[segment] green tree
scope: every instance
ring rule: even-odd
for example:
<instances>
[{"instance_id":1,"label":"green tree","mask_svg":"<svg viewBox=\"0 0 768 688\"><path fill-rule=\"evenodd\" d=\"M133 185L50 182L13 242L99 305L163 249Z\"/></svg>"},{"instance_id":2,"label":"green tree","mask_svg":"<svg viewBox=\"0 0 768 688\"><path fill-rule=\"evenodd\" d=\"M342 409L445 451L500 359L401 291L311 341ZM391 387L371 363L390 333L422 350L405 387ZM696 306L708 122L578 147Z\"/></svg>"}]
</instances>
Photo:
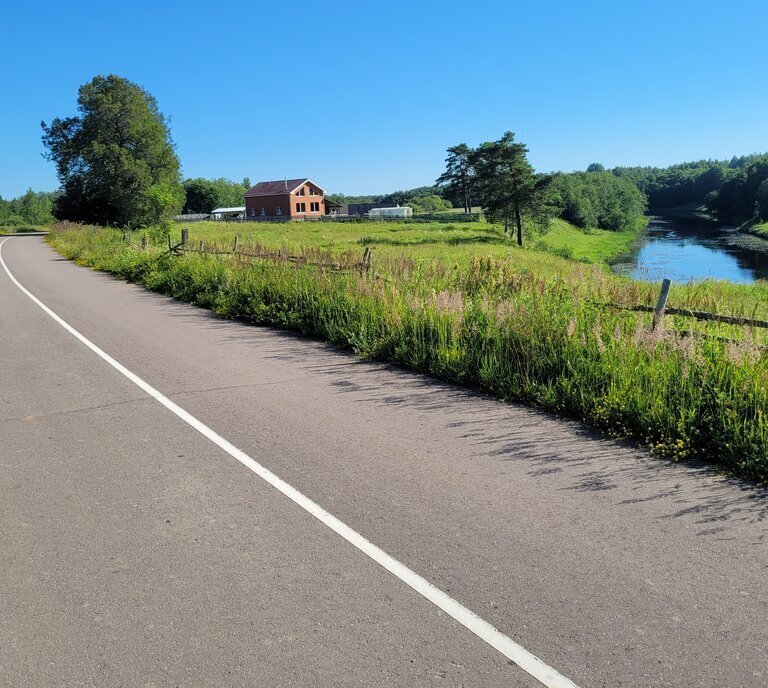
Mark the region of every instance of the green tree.
<instances>
[{"instance_id":1,"label":"green tree","mask_svg":"<svg viewBox=\"0 0 768 688\"><path fill-rule=\"evenodd\" d=\"M605 172L605 167L601 163L593 162L587 167L586 172L590 173L599 172Z\"/></svg>"},{"instance_id":2,"label":"green tree","mask_svg":"<svg viewBox=\"0 0 768 688\"><path fill-rule=\"evenodd\" d=\"M51 194L41 193L37 193L29 189L26 193L14 202L16 206L16 212L23 218L25 222L36 225L50 224L53 220L52 209L53 211L53 202L51 198Z\"/></svg>"},{"instance_id":3,"label":"green tree","mask_svg":"<svg viewBox=\"0 0 768 688\"><path fill-rule=\"evenodd\" d=\"M208 213L219 207L238 207L243 205L244 201L243 196L248 187L243 183L234 182L223 178L209 180L200 178L188 179L184 181L185 198L184 213Z\"/></svg>"},{"instance_id":4,"label":"green tree","mask_svg":"<svg viewBox=\"0 0 768 688\"><path fill-rule=\"evenodd\" d=\"M741 222L765 218L766 209L763 183L768 179L768 156L751 156L751 161L744 165L739 165L725 180L719 188L709 194L706 199L708 208L721 220L731 222Z\"/></svg>"},{"instance_id":5,"label":"green tree","mask_svg":"<svg viewBox=\"0 0 768 688\"><path fill-rule=\"evenodd\" d=\"M449 201L433 194L428 196L413 198L409 203L415 213L421 213L428 214L437 213L444 210L450 209L452 206Z\"/></svg>"},{"instance_id":6,"label":"green tree","mask_svg":"<svg viewBox=\"0 0 768 688\"><path fill-rule=\"evenodd\" d=\"M475 185L485 213L491 221L503 223L508 234L512 224L516 229L518 245L523 246L523 230L524 216L534 224L542 228L548 225L548 206L546 197L547 177L537 176L527 159L528 148L522 143L516 142L512 132L506 132L499 141L486 142L472 152L470 160L475 173Z\"/></svg>"},{"instance_id":7,"label":"green tree","mask_svg":"<svg viewBox=\"0 0 768 688\"><path fill-rule=\"evenodd\" d=\"M43 140L49 159L55 162L62 192L56 201L54 212L61 219L131 227L142 227L168 220L180 210L185 199L180 177L180 165L171 139L167 120L159 110L155 98L137 85L121 77L111 75L97 77L79 88L78 105L79 117L55 118L49 126L42 122Z\"/></svg>"},{"instance_id":8,"label":"green tree","mask_svg":"<svg viewBox=\"0 0 768 688\"><path fill-rule=\"evenodd\" d=\"M446 166L445 172L435 182L440 185L445 185L445 192L454 202L458 201L463 205L465 213L471 213L471 201L474 173L470 159L473 152L470 147L463 143L447 149Z\"/></svg>"},{"instance_id":9,"label":"green tree","mask_svg":"<svg viewBox=\"0 0 768 688\"><path fill-rule=\"evenodd\" d=\"M35 192L30 189L23 196L9 200L0 199L0 225L15 226L26 224L35 225L45 225L51 223L54 219L52 213L54 201L56 194L43 192Z\"/></svg>"},{"instance_id":10,"label":"green tree","mask_svg":"<svg viewBox=\"0 0 768 688\"><path fill-rule=\"evenodd\" d=\"M560 173L553 175L550 191L550 200L557 210L559 216L577 226L584 228L599 228L619 231L635 227L645 213L646 205L646 196L628 179L616 176L609 172L577 172L568 174Z\"/></svg>"}]
</instances>

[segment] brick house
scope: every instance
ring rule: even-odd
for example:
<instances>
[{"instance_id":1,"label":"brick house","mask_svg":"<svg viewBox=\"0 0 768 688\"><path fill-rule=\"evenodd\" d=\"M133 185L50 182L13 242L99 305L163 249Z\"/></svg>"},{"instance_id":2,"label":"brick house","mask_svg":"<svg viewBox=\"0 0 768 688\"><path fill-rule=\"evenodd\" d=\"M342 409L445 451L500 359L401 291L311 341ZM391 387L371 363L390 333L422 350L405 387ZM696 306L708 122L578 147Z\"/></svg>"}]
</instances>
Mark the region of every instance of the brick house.
<instances>
[{"instance_id":1,"label":"brick house","mask_svg":"<svg viewBox=\"0 0 768 688\"><path fill-rule=\"evenodd\" d=\"M305 178L285 180L261 182L250 188L244 195L247 219L271 218L300 219L311 219L323 216L326 212L324 197L325 191L311 180Z\"/></svg>"}]
</instances>

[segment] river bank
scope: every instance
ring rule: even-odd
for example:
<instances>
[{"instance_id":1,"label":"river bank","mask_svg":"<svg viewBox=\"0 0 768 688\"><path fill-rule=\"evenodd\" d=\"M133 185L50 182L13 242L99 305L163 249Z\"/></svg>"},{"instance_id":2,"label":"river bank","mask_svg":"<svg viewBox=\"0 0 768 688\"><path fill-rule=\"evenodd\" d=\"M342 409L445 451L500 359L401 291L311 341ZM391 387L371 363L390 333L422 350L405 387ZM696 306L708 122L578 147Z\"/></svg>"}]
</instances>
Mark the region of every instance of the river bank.
<instances>
[{"instance_id":1,"label":"river bank","mask_svg":"<svg viewBox=\"0 0 768 688\"><path fill-rule=\"evenodd\" d=\"M739 229L740 233L764 240L764 250L768 251L768 222L757 223L752 222L742 225Z\"/></svg>"}]
</instances>

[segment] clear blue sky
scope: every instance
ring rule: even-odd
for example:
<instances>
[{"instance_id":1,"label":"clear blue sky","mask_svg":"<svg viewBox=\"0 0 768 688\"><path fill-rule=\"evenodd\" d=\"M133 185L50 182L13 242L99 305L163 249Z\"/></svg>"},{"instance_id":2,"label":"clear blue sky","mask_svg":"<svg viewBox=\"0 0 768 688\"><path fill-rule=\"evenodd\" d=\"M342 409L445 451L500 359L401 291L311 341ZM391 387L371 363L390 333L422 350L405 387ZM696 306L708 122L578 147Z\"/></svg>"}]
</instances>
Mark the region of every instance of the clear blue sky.
<instances>
[{"instance_id":1,"label":"clear blue sky","mask_svg":"<svg viewBox=\"0 0 768 688\"><path fill-rule=\"evenodd\" d=\"M97 74L115 73L138 83L155 96L170 122L185 176L267 179L310 176L328 190L353 194L384 192L431 183L442 171L446 147L462 142L474 145L511 130L530 147L530 158L537 171L582 169L595 160L608 166L641 164L664 165L698 158L720 158L768 150L768 3L764 0L567 1L361 2L164 2L100 3L88 1L67 2L11 2L4 7L0 59L4 97L0 113L0 197L14 197L27 189L52 190L58 186L53 165L41 158L40 121L75 114L77 88Z\"/></svg>"}]
</instances>

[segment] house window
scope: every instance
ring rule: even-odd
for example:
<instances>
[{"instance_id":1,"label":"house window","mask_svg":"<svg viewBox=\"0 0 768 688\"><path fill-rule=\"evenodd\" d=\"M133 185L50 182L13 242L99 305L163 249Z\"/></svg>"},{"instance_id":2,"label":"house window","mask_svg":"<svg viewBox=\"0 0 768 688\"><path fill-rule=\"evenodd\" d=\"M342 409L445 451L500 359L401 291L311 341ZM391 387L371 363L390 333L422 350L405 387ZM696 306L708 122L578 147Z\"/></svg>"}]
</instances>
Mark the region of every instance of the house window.
<instances>
[{"instance_id":1,"label":"house window","mask_svg":"<svg viewBox=\"0 0 768 688\"><path fill-rule=\"evenodd\" d=\"M281 207L279 206L277 206L275 212L276 215L279 216L282 214L281 211Z\"/></svg>"},{"instance_id":2,"label":"house window","mask_svg":"<svg viewBox=\"0 0 768 688\"><path fill-rule=\"evenodd\" d=\"M319 202L311 202L310 205L311 212L319 212Z\"/></svg>"},{"instance_id":3,"label":"house window","mask_svg":"<svg viewBox=\"0 0 768 688\"><path fill-rule=\"evenodd\" d=\"M305 188L303 187L296 192L297 197L298 196L304 196L305 194Z\"/></svg>"},{"instance_id":4,"label":"house window","mask_svg":"<svg viewBox=\"0 0 768 688\"><path fill-rule=\"evenodd\" d=\"M306 211L306 203L297 203L296 206L296 212L299 213L305 213Z\"/></svg>"},{"instance_id":5,"label":"house window","mask_svg":"<svg viewBox=\"0 0 768 688\"><path fill-rule=\"evenodd\" d=\"M309 191L309 195L314 196L318 195L316 190L314 188L310 187Z\"/></svg>"},{"instance_id":6,"label":"house window","mask_svg":"<svg viewBox=\"0 0 768 688\"><path fill-rule=\"evenodd\" d=\"M266 208L262 207L260 209L260 216L265 216L265 209Z\"/></svg>"}]
</instances>

